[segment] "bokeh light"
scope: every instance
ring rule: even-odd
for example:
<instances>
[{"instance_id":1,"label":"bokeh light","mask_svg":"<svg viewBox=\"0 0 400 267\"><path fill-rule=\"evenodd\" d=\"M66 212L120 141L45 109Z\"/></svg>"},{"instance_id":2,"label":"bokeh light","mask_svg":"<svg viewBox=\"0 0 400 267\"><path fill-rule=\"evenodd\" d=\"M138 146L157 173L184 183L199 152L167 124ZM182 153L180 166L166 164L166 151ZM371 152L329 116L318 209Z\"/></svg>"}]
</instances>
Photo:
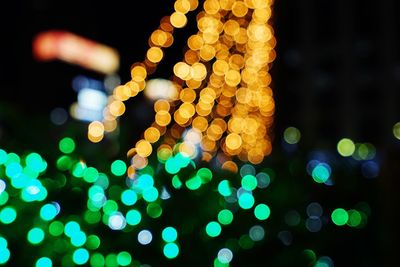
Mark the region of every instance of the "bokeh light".
<instances>
[{"instance_id":1,"label":"bokeh light","mask_svg":"<svg viewBox=\"0 0 400 267\"><path fill-rule=\"evenodd\" d=\"M251 227L249 231L249 236L251 240L256 242L259 241L263 240L265 236L265 231L263 227L259 225L255 225Z\"/></svg>"},{"instance_id":2,"label":"bokeh light","mask_svg":"<svg viewBox=\"0 0 400 267\"><path fill-rule=\"evenodd\" d=\"M138 242L143 245L147 245L151 243L153 238L152 233L148 230L143 230L139 232L138 237Z\"/></svg>"},{"instance_id":3,"label":"bokeh light","mask_svg":"<svg viewBox=\"0 0 400 267\"><path fill-rule=\"evenodd\" d=\"M75 149L75 143L73 139L68 137L64 137L66 138L61 139L59 143L59 147L60 151L66 154L68 154L72 153Z\"/></svg>"},{"instance_id":4,"label":"bokeh light","mask_svg":"<svg viewBox=\"0 0 400 267\"><path fill-rule=\"evenodd\" d=\"M27 237L28 240L31 244L36 245L42 242L45 236L45 234L43 230L40 228L37 227L33 228L28 232Z\"/></svg>"},{"instance_id":5,"label":"bokeh light","mask_svg":"<svg viewBox=\"0 0 400 267\"><path fill-rule=\"evenodd\" d=\"M265 204L259 204L255 207L254 211L255 217L260 220L265 220L269 218L270 214L270 208Z\"/></svg>"},{"instance_id":6,"label":"bokeh light","mask_svg":"<svg viewBox=\"0 0 400 267\"><path fill-rule=\"evenodd\" d=\"M117 261L120 266L129 266L131 264L132 260L132 258L129 252L123 251L119 253L118 253L117 257Z\"/></svg>"},{"instance_id":7,"label":"bokeh light","mask_svg":"<svg viewBox=\"0 0 400 267\"><path fill-rule=\"evenodd\" d=\"M164 241L169 242L174 242L177 238L177 232L175 228L171 227L166 227L162 232L162 237Z\"/></svg>"},{"instance_id":8,"label":"bokeh light","mask_svg":"<svg viewBox=\"0 0 400 267\"><path fill-rule=\"evenodd\" d=\"M43 258L38 259L35 266L38 267L52 267L52 260L50 258L46 257L41 257Z\"/></svg>"},{"instance_id":9,"label":"bokeh light","mask_svg":"<svg viewBox=\"0 0 400 267\"><path fill-rule=\"evenodd\" d=\"M172 259L177 257L179 253L179 248L177 244L173 243L168 243L164 245L163 252L165 256L169 259Z\"/></svg>"},{"instance_id":10,"label":"bokeh light","mask_svg":"<svg viewBox=\"0 0 400 267\"><path fill-rule=\"evenodd\" d=\"M255 201L253 195L247 192L240 195L239 200L239 206L244 209L249 209L253 207Z\"/></svg>"},{"instance_id":11,"label":"bokeh light","mask_svg":"<svg viewBox=\"0 0 400 267\"><path fill-rule=\"evenodd\" d=\"M342 226L346 224L349 218L347 211L341 208L338 208L334 210L331 215L331 220L332 218L333 223L339 226Z\"/></svg>"},{"instance_id":12,"label":"bokeh light","mask_svg":"<svg viewBox=\"0 0 400 267\"><path fill-rule=\"evenodd\" d=\"M400 140L400 122L397 122L393 127L393 134L396 139Z\"/></svg>"},{"instance_id":13,"label":"bokeh light","mask_svg":"<svg viewBox=\"0 0 400 267\"><path fill-rule=\"evenodd\" d=\"M126 222L130 225L138 225L140 223L141 219L141 213L139 211L135 210L129 210L126 215Z\"/></svg>"},{"instance_id":14,"label":"bokeh light","mask_svg":"<svg viewBox=\"0 0 400 267\"><path fill-rule=\"evenodd\" d=\"M233 214L230 210L226 209L222 210L218 213L218 221L223 225L229 225L233 220Z\"/></svg>"},{"instance_id":15,"label":"bokeh light","mask_svg":"<svg viewBox=\"0 0 400 267\"><path fill-rule=\"evenodd\" d=\"M127 169L126 164L121 160L115 160L111 165L111 171L114 175L119 176L120 176L124 175Z\"/></svg>"},{"instance_id":16,"label":"bokeh light","mask_svg":"<svg viewBox=\"0 0 400 267\"><path fill-rule=\"evenodd\" d=\"M293 127L288 127L284 132L284 139L286 143L293 145L298 143L301 137L301 133L300 132L297 128Z\"/></svg>"},{"instance_id":17,"label":"bokeh light","mask_svg":"<svg viewBox=\"0 0 400 267\"><path fill-rule=\"evenodd\" d=\"M331 174L331 170L328 164L323 163L319 163L313 168L312 173L312 177L316 183L324 183L329 179Z\"/></svg>"},{"instance_id":18,"label":"bokeh light","mask_svg":"<svg viewBox=\"0 0 400 267\"><path fill-rule=\"evenodd\" d=\"M195 0L176 0L173 13L163 18L159 26L150 36L144 61L132 64L130 81L124 84L108 81L109 96L102 98L108 102L100 117L88 124L88 139L96 144L105 138L103 145L112 147L107 164L91 167L92 159L82 159L77 153L95 151L96 145L82 144L76 135L69 133L77 142L62 133L55 159L57 169L47 166L47 162L37 153L28 151L20 156L0 150L0 208L0 222L16 228L29 214L31 224L25 233L28 246L39 252L32 262L39 266L55 266L69 267L75 265L108 266L150 266L151 260L147 263L139 261L139 255L151 246L135 248L137 244L154 246L150 252L162 251L165 257L156 257L156 261L171 260L187 252L183 244L190 233L200 234L199 239L193 238L193 250L205 245L213 254L214 266L230 266L235 252L235 260L242 261L244 250L257 249L272 236L285 246L298 245L298 233L314 237L329 220L328 209L306 195L300 186L306 160L293 153L280 171L263 162L272 150L272 129L275 107L271 82L270 68L275 56L276 39L270 22L272 1L226 1L208 0L201 4L202 10L195 17L198 30L186 40L188 48L179 62L174 63L172 80L150 79L165 56L165 48L170 47L175 39L175 28L183 28L192 16L186 14L200 4ZM148 124L141 137L127 153L128 160L115 159L121 151L117 142L118 120L128 109L127 100L140 94L141 90L154 104L154 121ZM345 137L337 143L337 152L344 157L349 157L346 173L356 170L368 179L379 176L381 162L375 146L369 143L356 143ZM318 184L332 185L334 180L350 184L355 181L342 179L337 155L323 151L307 163L307 171ZM365 226L370 212L365 206L356 205L352 210L336 209L331 213L331 219L336 226L349 225L342 230L355 231ZM297 128L289 126L282 135L287 147L297 147L302 135ZM14 245L16 241L5 232L7 238L0 237L0 264L7 262L11 254L7 247L9 242ZM327 256L318 257L312 250L313 258L308 265L321 266L333 266L333 261ZM297 183L296 192L284 190L285 181ZM316 190L329 190L314 184ZM301 193L303 197L299 203L295 200ZM281 227L275 228L278 222L286 223ZM293 181L283 176L297 177ZM116 135L107 135L116 129ZM269 204L275 209L272 215ZM54 122L64 124L61 119Z\"/></svg>"},{"instance_id":19,"label":"bokeh light","mask_svg":"<svg viewBox=\"0 0 400 267\"><path fill-rule=\"evenodd\" d=\"M73 259L74 263L78 265L82 265L86 264L86 263L89 259L89 253L86 249L82 248L78 248L80 249L75 250L73 254Z\"/></svg>"},{"instance_id":20,"label":"bokeh light","mask_svg":"<svg viewBox=\"0 0 400 267\"><path fill-rule=\"evenodd\" d=\"M218 255L218 260L222 263L226 264L231 262L233 258L233 254L231 250L227 248L222 248L224 249L219 250Z\"/></svg>"},{"instance_id":21,"label":"bokeh light","mask_svg":"<svg viewBox=\"0 0 400 267\"><path fill-rule=\"evenodd\" d=\"M344 138L340 140L337 145L337 150L340 155L344 157L347 157L352 156L355 150L355 146L354 142L350 139L346 138Z\"/></svg>"},{"instance_id":22,"label":"bokeh light","mask_svg":"<svg viewBox=\"0 0 400 267\"><path fill-rule=\"evenodd\" d=\"M206 233L211 237L216 237L220 235L222 229L221 228L220 224L214 221L210 222L209 222L206 227Z\"/></svg>"},{"instance_id":23,"label":"bokeh light","mask_svg":"<svg viewBox=\"0 0 400 267\"><path fill-rule=\"evenodd\" d=\"M12 207L10 206L8 206L1 209L0 214L0 222L4 224L10 224L14 222L16 220L17 214L16 210Z\"/></svg>"}]
</instances>

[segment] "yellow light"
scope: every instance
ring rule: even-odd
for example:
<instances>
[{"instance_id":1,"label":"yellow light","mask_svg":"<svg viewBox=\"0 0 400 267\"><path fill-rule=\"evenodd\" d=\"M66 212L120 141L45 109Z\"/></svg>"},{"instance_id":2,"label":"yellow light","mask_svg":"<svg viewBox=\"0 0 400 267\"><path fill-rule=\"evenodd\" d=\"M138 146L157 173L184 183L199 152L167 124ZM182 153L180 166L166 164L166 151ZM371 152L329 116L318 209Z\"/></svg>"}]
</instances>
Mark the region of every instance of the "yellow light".
<instances>
[{"instance_id":1,"label":"yellow light","mask_svg":"<svg viewBox=\"0 0 400 267\"><path fill-rule=\"evenodd\" d=\"M191 69L189 65L183 62L179 62L174 66L173 70L175 75L180 78L184 80L187 79L190 74L190 71Z\"/></svg>"},{"instance_id":2,"label":"yellow light","mask_svg":"<svg viewBox=\"0 0 400 267\"><path fill-rule=\"evenodd\" d=\"M243 68L244 64L244 60L242 56L238 54L233 54L229 59L229 67L235 70L239 70Z\"/></svg>"},{"instance_id":3,"label":"yellow light","mask_svg":"<svg viewBox=\"0 0 400 267\"><path fill-rule=\"evenodd\" d=\"M134 167L135 166L130 165L132 166L129 166L127 170L127 174L130 179L133 179L135 177L136 171Z\"/></svg>"},{"instance_id":4,"label":"yellow light","mask_svg":"<svg viewBox=\"0 0 400 267\"><path fill-rule=\"evenodd\" d=\"M170 108L170 105L168 101L160 99L155 102L154 107L155 112L163 111L167 111L168 112Z\"/></svg>"},{"instance_id":5,"label":"yellow light","mask_svg":"<svg viewBox=\"0 0 400 267\"><path fill-rule=\"evenodd\" d=\"M212 151L216 148L216 144L215 141L212 140L206 136L204 136L201 142L201 146L204 151Z\"/></svg>"},{"instance_id":6,"label":"yellow light","mask_svg":"<svg viewBox=\"0 0 400 267\"><path fill-rule=\"evenodd\" d=\"M272 4L272 0L267 0L269 1L263 0L252 0L253 4L255 9L260 9L269 7L267 6Z\"/></svg>"},{"instance_id":7,"label":"yellow light","mask_svg":"<svg viewBox=\"0 0 400 267\"><path fill-rule=\"evenodd\" d=\"M137 95L140 91L141 90L138 83L134 81L129 81L131 82L126 83L126 85L124 85L130 89L130 97L133 97Z\"/></svg>"},{"instance_id":8,"label":"yellow light","mask_svg":"<svg viewBox=\"0 0 400 267\"><path fill-rule=\"evenodd\" d=\"M182 116L180 111L182 110L177 110L179 111L174 112L174 121L180 125L184 126L189 120L190 117L184 117ZM178 136L177 138L179 138Z\"/></svg>"},{"instance_id":9,"label":"yellow light","mask_svg":"<svg viewBox=\"0 0 400 267\"><path fill-rule=\"evenodd\" d=\"M203 132L207 129L208 125L208 120L201 116L197 117L192 121L192 126L196 129L202 132Z\"/></svg>"},{"instance_id":10,"label":"yellow light","mask_svg":"<svg viewBox=\"0 0 400 267\"><path fill-rule=\"evenodd\" d=\"M171 15L170 20L171 24L175 27L177 28L181 28L185 26L187 22L187 18L186 18L185 14L184 14L180 12L175 12Z\"/></svg>"},{"instance_id":11,"label":"yellow light","mask_svg":"<svg viewBox=\"0 0 400 267\"><path fill-rule=\"evenodd\" d=\"M155 116L156 123L161 126L166 126L170 123L171 119L171 116L168 111L162 110L160 111L158 111Z\"/></svg>"},{"instance_id":12,"label":"yellow light","mask_svg":"<svg viewBox=\"0 0 400 267\"><path fill-rule=\"evenodd\" d=\"M185 52L185 57L184 55L185 61L185 62L189 64L190 65L197 63L199 60L199 56L196 52L192 50L189 50Z\"/></svg>"},{"instance_id":13,"label":"yellow light","mask_svg":"<svg viewBox=\"0 0 400 267\"><path fill-rule=\"evenodd\" d=\"M230 86L235 86L239 84L241 80L241 76L239 72L235 70L229 70L225 75L225 82Z\"/></svg>"},{"instance_id":14,"label":"yellow light","mask_svg":"<svg viewBox=\"0 0 400 267\"><path fill-rule=\"evenodd\" d=\"M222 168L223 170L227 170L231 172L236 173L238 172L238 166L232 161L227 161L223 163Z\"/></svg>"},{"instance_id":15,"label":"yellow light","mask_svg":"<svg viewBox=\"0 0 400 267\"><path fill-rule=\"evenodd\" d=\"M204 9L207 13L212 15L217 13L218 12L220 8L219 1L217 0L206 0L204 3Z\"/></svg>"},{"instance_id":16,"label":"yellow light","mask_svg":"<svg viewBox=\"0 0 400 267\"><path fill-rule=\"evenodd\" d=\"M216 60L213 65L213 72L216 74L221 76L225 74L229 69L229 64L224 60Z\"/></svg>"},{"instance_id":17,"label":"yellow light","mask_svg":"<svg viewBox=\"0 0 400 267\"><path fill-rule=\"evenodd\" d=\"M163 51L158 47L151 47L147 52L147 57L151 62L156 63L160 62L162 60L163 56Z\"/></svg>"},{"instance_id":18,"label":"yellow light","mask_svg":"<svg viewBox=\"0 0 400 267\"><path fill-rule=\"evenodd\" d=\"M196 16L198 32L187 39L188 49L184 52L183 59L174 65L173 72L175 76L172 80L175 89L174 97L156 101L153 108L156 112L154 122L144 133L144 139L139 141L134 149L130 150L129 155L137 154L132 158L133 177L136 170L147 165L147 158L152 152L152 143L158 142L164 135L157 153L158 160L164 161L178 151L192 156L198 153L195 145L200 144L203 160L209 161L215 155L223 168L237 173L237 165L229 158L235 156L242 160L257 164L261 163L271 152L272 147L269 135L275 110L275 105L271 87L270 63L276 58L276 39L270 23L272 0L205 0L203 6L203 10ZM149 94L152 81L148 81L146 86L147 74L154 73L156 66L164 57L162 47L169 47L174 40L172 35L174 28L181 28L187 24L186 13L196 8L199 3L195 0L176 0L174 6L175 12L161 20L159 28L151 34L145 62L133 64L131 81L114 89L114 93L104 113L106 130L113 129L116 124L116 118L123 114L125 107L122 102L137 94L145 88L145 94ZM148 97L155 100L160 98ZM191 130L184 130L191 126ZM154 90L160 92L160 88Z\"/></svg>"},{"instance_id":19,"label":"yellow light","mask_svg":"<svg viewBox=\"0 0 400 267\"><path fill-rule=\"evenodd\" d=\"M90 133L88 133L88 138L91 142L96 143L100 142L104 137L104 135L97 136L97 137L90 135Z\"/></svg>"},{"instance_id":20,"label":"yellow light","mask_svg":"<svg viewBox=\"0 0 400 267\"><path fill-rule=\"evenodd\" d=\"M103 122L104 128L105 131L107 132L111 132L115 130L117 126L117 121L114 119L110 120L106 120Z\"/></svg>"},{"instance_id":21,"label":"yellow light","mask_svg":"<svg viewBox=\"0 0 400 267\"><path fill-rule=\"evenodd\" d=\"M125 111L125 106L123 102L119 100L115 100L110 104L109 109L109 110L112 115L117 117L122 115Z\"/></svg>"},{"instance_id":22,"label":"yellow light","mask_svg":"<svg viewBox=\"0 0 400 267\"><path fill-rule=\"evenodd\" d=\"M118 100L124 101L130 98L131 94L132 94L131 91L132 91L130 87L125 85L119 85L121 86L117 86L114 90L114 97Z\"/></svg>"},{"instance_id":23,"label":"yellow light","mask_svg":"<svg viewBox=\"0 0 400 267\"><path fill-rule=\"evenodd\" d=\"M240 136L241 135L239 135L235 133L230 133L226 138L226 144L229 149L235 150L239 148L242 144L242 140Z\"/></svg>"},{"instance_id":24,"label":"yellow light","mask_svg":"<svg viewBox=\"0 0 400 267\"><path fill-rule=\"evenodd\" d=\"M232 19L225 22L224 27L224 29L225 33L231 36L233 36L239 33L240 30L240 26L239 24L236 20L232 20Z\"/></svg>"},{"instance_id":25,"label":"yellow light","mask_svg":"<svg viewBox=\"0 0 400 267\"><path fill-rule=\"evenodd\" d=\"M164 46L167 42L168 38L168 33L164 32L166 31L159 30L157 30L153 32L150 38L151 42L156 45L160 46Z\"/></svg>"},{"instance_id":26,"label":"yellow light","mask_svg":"<svg viewBox=\"0 0 400 267\"><path fill-rule=\"evenodd\" d=\"M178 12L185 14L189 11L191 7L191 3L187 0L177 0L174 5L174 9Z\"/></svg>"},{"instance_id":27,"label":"yellow light","mask_svg":"<svg viewBox=\"0 0 400 267\"><path fill-rule=\"evenodd\" d=\"M190 11L191 11L195 10L198 6L199 2L198 4L198 0L189 0L190 4Z\"/></svg>"},{"instance_id":28,"label":"yellow light","mask_svg":"<svg viewBox=\"0 0 400 267\"><path fill-rule=\"evenodd\" d=\"M104 132L104 127L102 123L98 121L94 121L89 124L88 129L89 135L93 137L94 138L98 138L103 136Z\"/></svg>"},{"instance_id":29,"label":"yellow light","mask_svg":"<svg viewBox=\"0 0 400 267\"><path fill-rule=\"evenodd\" d=\"M160 133L158 129L154 127L150 127L145 131L144 136L147 141L151 143L154 143L158 141L160 137Z\"/></svg>"},{"instance_id":30,"label":"yellow light","mask_svg":"<svg viewBox=\"0 0 400 267\"><path fill-rule=\"evenodd\" d=\"M231 10L234 2L236 1L234 0L220 0L220 5L222 9L227 10Z\"/></svg>"},{"instance_id":31,"label":"yellow light","mask_svg":"<svg viewBox=\"0 0 400 267\"><path fill-rule=\"evenodd\" d=\"M393 127L393 134L395 137L395 138L400 140L400 122L396 123Z\"/></svg>"},{"instance_id":32,"label":"yellow light","mask_svg":"<svg viewBox=\"0 0 400 267\"><path fill-rule=\"evenodd\" d=\"M185 155L191 158L192 158L196 156L196 146L195 148L194 144L188 142L184 142L179 145L179 151Z\"/></svg>"},{"instance_id":33,"label":"yellow light","mask_svg":"<svg viewBox=\"0 0 400 267\"><path fill-rule=\"evenodd\" d=\"M254 10L253 15L253 17L256 23L263 24L261 23L266 23L271 16L271 10L266 8L264 9L258 9Z\"/></svg>"},{"instance_id":34,"label":"yellow light","mask_svg":"<svg viewBox=\"0 0 400 267\"><path fill-rule=\"evenodd\" d=\"M241 1L235 1L233 4L232 9L232 13L237 17L243 17L247 14L248 10L247 6Z\"/></svg>"},{"instance_id":35,"label":"yellow light","mask_svg":"<svg viewBox=\"0 0 400 267\"><path fill-rule=\"evenodd\" d=\"M147 73L146 69L142 66L136 66L132 68L131 72L132 80L137 82L141 82L142 81L146 78L147 74Z\"/></svg>"},{"instance_id":36,"label":"yellow light","mask_svg":"<svg viewBox=\"0 0 400 267\"><path fill-rule=\"evenodd\" d=\"M187 119L193 116L195 112L195 107L190 103L183 103L179 109L179 112L182 117Z\"/></svg>"},{"instance_id":37,"label":"yellow light","mask_svg":"<svg viewBox=\"0 0 400 267\"><path fill-rule=\"evenodd\" d=\"M139 156L143 157L147 157L151 154L152 150L152 146L151 146L150 142L142 139L136 143L136 151Z\"/></svg>"},{"instance_id":38,"label":"yellow light","mask_svg":"<svg viewBox=\"0 0 400 267\"><path fill-rule=\"evenodd\" d=\"M209 61L216 56L215 55L216 52L214 47L210 45L207 44L203 46L202 47L200 50L200 57L205 61Z\"/></svg>"},{"instance_id":39,"label":"yellow light","mask_svg":"<svg viewBox=\"0 0 400 267\"><path fill-rule=\"evenodd\" d=\"M193 50L200 50L204 44L204 42L201 36L197 35L191 35L193 36L189 37L188 42L187 42L190 49Z\"/></svg>"},{"instance_id":40,"label":"yellow light","mask_svg":"<svg viewBox=\"0 0 400 267\"><path fill-rule=\"evenodd\" d=\"M196 96L196 94L194 90L189 88L186 88L180 92L180 100L183 102L191 103L195 100Z\"/></svg>"}]
</instances>

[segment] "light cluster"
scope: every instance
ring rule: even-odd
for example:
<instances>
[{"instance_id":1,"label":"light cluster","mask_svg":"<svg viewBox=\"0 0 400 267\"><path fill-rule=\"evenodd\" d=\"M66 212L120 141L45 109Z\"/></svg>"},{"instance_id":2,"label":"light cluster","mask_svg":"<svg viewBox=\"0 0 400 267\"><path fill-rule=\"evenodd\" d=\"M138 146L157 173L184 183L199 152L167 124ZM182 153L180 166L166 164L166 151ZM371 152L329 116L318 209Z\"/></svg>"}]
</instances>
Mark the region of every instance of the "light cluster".
<instances>
[{"instance_id":1,"label":"light cluster","mask_svg":"<svg viewBox=\"0 0 400 267\"><path fill-rule=\"evenodd\" d=\"M40 253L25 256L30 261L34 260L36 267L88 265L93 266L140 266L140 262L133 258L131 249L114 253L109 251L105 240L108 227L111 231L137 235L138 245L149 246L159 242L162 246L161 250L167 261L179 257L182 241L180 236L182 232L186 241L188 234L185 229L187 223L200 230L200 236L206 236L205 242L215 239L232 226L235 216L240 216L241 210L250 210L258 221L266 221L270 215L269 205L262 203L256 204L253 192L265 189L269 183L269 174L262 171L258 172L250 165L243 165L239 171L241 178L230 182L224 180L218 184L212 171L205 167L195 169L195 162L180 152L163 163L151 164L138 171L137 180L126 178L125 184L119 177L126 175L127 166L122 160L115 160L110 165L110 174L106 174L78 159L74 153L76 145L72 138L66 137L60 140L58 147L61 153L56 161L57 173L51 178L44 178L44 174L48 168L46 161L37 153L30 153L21 157L17 154L0 149L0 174L5 174L5 180L0 179L0 223L13 229L18 226L20 234L12 234L20 241L26 240L27 248L44 248ZM197 191L200 197L210 193L213 199L212 206L204 205L201 210L205 217L197 222L192 222L190 217L182 218L182 222L157 228L153 224L169 216L162 214L173 194L176 199L178 190L186 191L191 192ZM264 226L257 225L241 236L240 248L247 249L264 239ZM239 249L228 244L215 253L214 266L227 266ZM0 265L9 262L12 256L16 262L14 251L8 248L9 233L0 236ZM74 203L73 213L64 198L70 193L82 195L83 201ZM161 183L154 178L162 176L164 170L170 178L165 182ZM130 237L122 239L119 243L129 242L129 247L133 243ZM21 210L25 207L29 207L30 213ZM70 192L67 194L53 194L56 192ZM190 178L185 175L188 170ZM127 243L122 246L127 249ZM30 223L26 223L27 217Z\"/></svg>"},{"instance_id":2,"label":"light cluster","mask_svg":"<svg viewBox=\"0 0 400 267\"><path fill-rule=\"evenodd\" d=\"M88 130L88 139L94 143L99 142L104 138L105 132L111 132L115 130L117 126L117 119L125 113L125 106L124 101L134 97L146 87L146 80L148 75L154 72L158 64L164 56L163 49L171 46L174 41L173 32L174 28L181 28L185 26L187 22L186 14L190 11L195 10L198 6L198 0L177 0L174 5L175 12L161 19L159 27L151 35L148 42L150 46L146 53L145 61L141 62L137 62L132 65L131 74L132 79L126 83L118 86L114 88L113 93L109 98L108 104L103 113L103 122L95 121L90 124Z\"/></svg>"},{"instance_id":3,"label":"light cluster","mask_svg":"<svg viewBox=\"0 0 400 267\"><path fill-rule=\"evenodd\" d=\"M202 261L217 267L227 267L236 262L241 262L242 252L277 238L285 246L299 245L298 232L306 230L311 234L342 226L349 231L362 231L370 223L371 209L368 203L363 201L341 207L311 202L302 210L298 203L282 194L281 179L278 184L274 182L278 176L288 175L298 191L307 180L306 172L287 167L299 162L299 158L282 164L282 169L272 169L266 166L255 166L251 164L241 164L236 173L229 172L192 159L184 153L172 151L164 145L157 150L157 158L149 158L149 164L134 157L137 170L134 179L125 175L132 172L133 167L118 159L106 164L100 164L102 169L89 166L75 152L77 145L71 137L63 137L58 144L59 152L54 169L38 153L30 152L21 155L0 149L0 223L10 231L0 233L0 265L34 261L36 267L89 265L94 267L107 266L144 266L143 262L159 263L163 266L172 260L179 266L180 261L193 254L191 250L184 249L188 246L205 247L210 251ZM344 164L340 169L336 164L339 160L328 157L328 153L313 152L306 168L307 173L319 184L334 186L339 172L349 173L344 180L349 180L353 174L346 167L359 168L355 165ZM306 257L307 266L334 266L332 258L325 256L317 256L308 242L303 253ZM301 133L291 126L282 136L286 143L297 147ZM342 139L338 145L338 154L353 147L350 139ZM372 160L363 160L361 172L364 176L368 168L363 164L370 164ZM359 162L357 158L347 157L340 160ZM16 256L19 250L35 252ZM157 134L150 131L145 134L157 139ZM275 225L281 215L285 224ZM146 255L158 255L150 260Z\"/></svg>"},{"instance_id":4,"label":"light cluster","mask_svg":"<svg viewBox=\"0 0 400 267\"><path fill-rule=\"evenodd\" d=\"M175 150L194 158L201 153L202 159L207 161L216 156L223 167L232 171L237 171L237 167L230 157L237 156L240 160L258 164L271 152L270 128L273 121L274 107L273 93L270 87L271 79L269 72L271 64L275 57L274 49L276 42L270 22L272 1L251 0L241 1L229 1L207 0L196 17L198 32L188 38L183 60L173 66L173 80L178 92L177 99L156 101L154 105L155 119L151 126L145 131L143 136L127 154L133 157L130 176L140 167L144 167L155 143L163 136L163 143L158 146L157 154L172 155ZM183 27L187 21L185 14L198 7L197 1L179 0L174 3L175 11L170 17L161 19L160 28L153 32L149 41L150 46L143 63L135 63L131 70L132 81L115 88L113 96L105 111L105 120L101 122L94 122L89 125L89 139L94 142L100 141L106 132L113 131L116 126L116 118L122 115L125 110L124 101L132 97L145 88L147 76L152 73L163 56L162 48L170 46L173 42L172 29Z\"/></svg>"}]
</instances>

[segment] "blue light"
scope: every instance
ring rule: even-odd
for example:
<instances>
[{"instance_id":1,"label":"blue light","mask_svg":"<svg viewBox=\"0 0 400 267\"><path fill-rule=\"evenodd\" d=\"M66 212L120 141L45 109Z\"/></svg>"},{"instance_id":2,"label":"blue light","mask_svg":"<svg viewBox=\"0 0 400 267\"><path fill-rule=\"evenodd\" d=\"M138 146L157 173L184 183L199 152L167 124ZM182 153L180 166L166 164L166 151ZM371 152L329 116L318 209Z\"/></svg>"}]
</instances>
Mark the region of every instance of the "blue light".
<instances>
[{"instance_id":1,"label":"blue light","mask_svg":"<svg viewBox=\"0 0 400 267\"><path fill-rule=\"evenodd\" d=\"M78 248L73 254L73 260L76 264L81 265L85 264L89 259L89 254L87 250L83 248Z\"/></svg>"},{"instance_id":2,"label":"blue light","mask_svg":"<svg viewBox=\"0 0 400 267\"><path fill-rule=\"evenodd\" d=\"M36 266L34 267L52 267L52 262L50 258L46 257L41 257L43 258L38 259L36 263Z\"/></svg>"},{"instance_id":3,"label":"blue light","mask_svg":"<svg viewBox=\"0 0 400 267\"><path fill-rule=\"evenodd\" d=\"M328 165L324 163L319 163L312 171L312 176L314 180L318 183L323 183L327 181L330 178L331 172L329 165Z\"/></svg>"},{"instance_id":4,"label":"blue light","mask_svg":"<svg viewBox=\"0 0 400 267\"><path fill-rule=\"evenodd\" d=\"M370 179L378 177L380 171L380 167L376 162L372 161L367 161L362 164L362 172L363 176Z\"/></svg>"}]
</instances>

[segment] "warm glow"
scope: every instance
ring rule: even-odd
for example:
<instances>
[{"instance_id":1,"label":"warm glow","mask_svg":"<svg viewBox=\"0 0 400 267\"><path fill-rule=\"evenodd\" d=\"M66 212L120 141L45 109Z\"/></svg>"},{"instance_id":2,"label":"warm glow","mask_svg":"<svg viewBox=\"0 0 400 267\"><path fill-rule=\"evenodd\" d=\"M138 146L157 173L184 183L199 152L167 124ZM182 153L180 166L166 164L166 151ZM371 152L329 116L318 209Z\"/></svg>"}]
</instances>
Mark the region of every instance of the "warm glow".
<instances>
[{"instance_id":1,"label":"warm glow","mask_svg":"<svg viewBox=\"0 0 400 267\"><path fill-rule=\"evenodd\" d=\"M39 60L49 60L58 59L70 63L82 66L83 67L106 74L111 74L116 72L119 67L119 56L117 51L112 48L69 32L61 31L49 31L38 34L33 41L33 55Z\"/></svg>"},{"instance_id":2,"label":"warm glow","mask_svg":"<svg viewBox=\"0 0 400 267\"><path fill-rule=\"evenodd\" d=\"M91 140L103 138L103 132L115 128L116 123L110 123L124 113L125 109L123 102L136 95L145 88L145 95L154 101L155 116L152 125L144 131L144 136L128 154L132 157L132 166L137 169L147 165L147 158L153 151L152 143L161 142L157 150L157 156L160 161L165 161L179 151L192 157L200 153L203 160L209 161L217 155L222 168L237 173L237 165L232 161L232 157L255 164L261 163L272 151L270 134L275 108L273 93L270 87L271 82L270 67L276 56L274 48L276 44L273 28L270 23L272 1L258 0L208 0L204 2L203 9L196 16L198 32L191 35L187 41L187 48L182 57L173 67L174 78L169 82L160 79L148 80L148 75L152 74L160 61L164 58L163 48L171 46L174 40L173 34L175 28L183 28L187 23L187 13L195 9L199 3L195 0L175 0L174 11L170 16L162 17L159 27L151 35L145 61L141 63L134 63L131 72L132 80L123 85L116 87L106 109L103 123L107 126L90 134Z\"/></svg>"}]
</instances>

